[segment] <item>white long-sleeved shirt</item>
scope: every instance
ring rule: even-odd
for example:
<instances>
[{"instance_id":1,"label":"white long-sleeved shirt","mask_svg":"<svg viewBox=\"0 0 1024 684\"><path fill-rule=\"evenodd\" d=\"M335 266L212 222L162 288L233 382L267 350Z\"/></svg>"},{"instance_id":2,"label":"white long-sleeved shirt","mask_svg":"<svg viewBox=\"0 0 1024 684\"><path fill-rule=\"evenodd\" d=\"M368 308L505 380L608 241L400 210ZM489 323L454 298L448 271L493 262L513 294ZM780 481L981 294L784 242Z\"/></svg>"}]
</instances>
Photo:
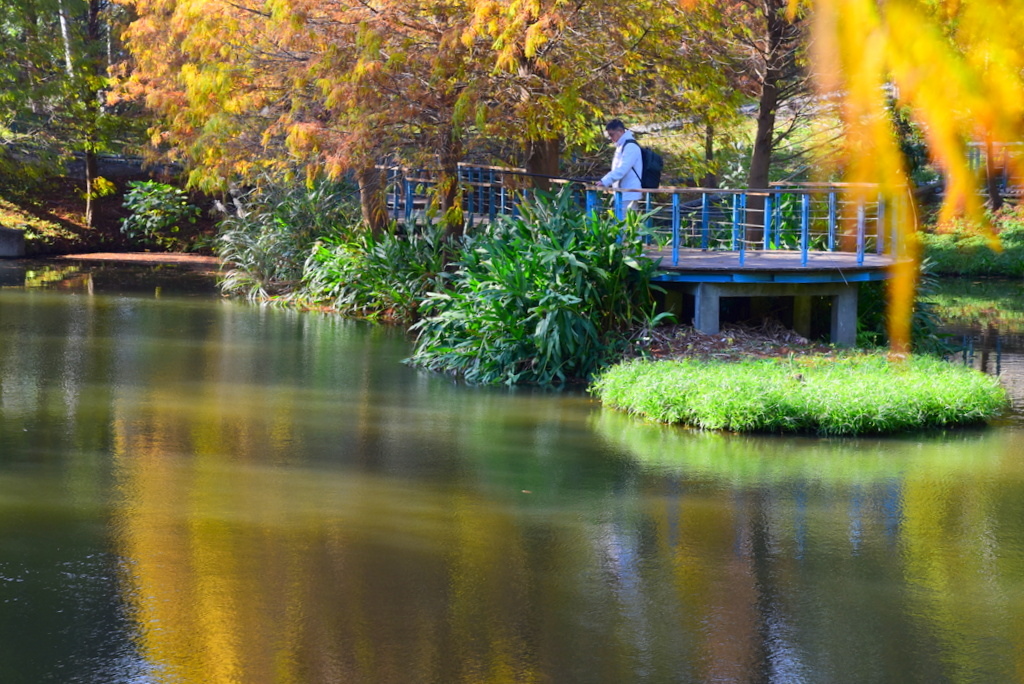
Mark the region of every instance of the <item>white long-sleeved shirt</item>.
<instances>
[{"instance_id":1,"label":"white long-sleeved shirt","mask_svg":"<svg viewBox=\"0 0 1024 684\"><path fill-rule=\"evenodd\" d=\"M616 147L612 162L611 170L600 180L603 185L622 189L641 188L641 178L643 171L643 167L641 151L639 144L626 144L628 140L636 140L630 130L626 130L616 143ZM623 202L627 202L641 199L643 193L633 192L623 192Z\"/></svg>"}]
</instances>

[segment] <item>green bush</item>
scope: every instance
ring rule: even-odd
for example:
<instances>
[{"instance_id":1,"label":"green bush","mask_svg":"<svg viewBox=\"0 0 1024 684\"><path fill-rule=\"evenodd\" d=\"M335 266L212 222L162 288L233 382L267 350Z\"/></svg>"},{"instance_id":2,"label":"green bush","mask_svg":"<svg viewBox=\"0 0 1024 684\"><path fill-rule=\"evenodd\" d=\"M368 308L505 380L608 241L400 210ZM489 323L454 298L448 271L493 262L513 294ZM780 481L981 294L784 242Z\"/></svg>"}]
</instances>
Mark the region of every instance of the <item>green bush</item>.
<instances>
[{"instance_id":1,"label":"green bush","mask_svg":"<svg viewBox=\"0 0 1024 684\"><path fill-rule=\"evenodd\" d=\"M237 201L237 209L219 223L218 254L230 267L221 283L222 290L229 294L241 294L253 299L263 299L293 292L301 285L305 261L318 240L343 234L359 224L359 210L352 186L343 182L319 181L311 186L271 181L261 185Z\"/></svg>"},{"instance_id":2,"label":"green bush","mask_svg":"<svg viewBox=\"0 0 1024 684\"><path fill-rule=\"evenodd\" d=\"M181 232L186 225L195 224L201 211L189 201L188 196L182 189L163 183L152 181L133 181L128 183L129 189L124 198L123 206L131 213L121 221L121 232L131 241L145 245L168 249L180 248L186 243Z\"/></svg>"},{"instance_id":3,"label":"green bush","mask_svg":"<svg viewBox=\"0 0 1024 684\"><path fill-rule=\"evenodd\" d=\"M373 319L379 318L399 322L411 322L417 318L419 307L428 292L444 291L448 257L459 248L455 241L444 237L444 228L439 224L435 226L416 226L409 234L394 226L379 237L365 231L354 231L350 235L325 238L316 244L304 267L303 285L295 297L299 301L326 305L348 315Z\"/></svg>"},{"instance_id":4,"label":"green bush","mask_svg":"<svg viewBox=\"0 0 1024 684\"><path fill-rule=\"evenodd\" d=\"M624 225L605 216L584 214L567 191L553 197L540 195L524 208L520 217L504 217L464 242L460 258L446 290L432 292L420 308L425 317L412 328L419 334L411 363L425 368L461 375L471 382L552 384L590 377L623 342L623 335L631 326L648 321L654 311L650 280L656 271L656 264L643 256L642 239L647 235L642 221L634 215Z\"/></svg>"},{"instance_id":5,"label":"green bush","mask_svg":"<svg viewBox=\"0 0 1024 684\"><path fill-rule=\"evenodd\" d=\"M1000 414L1008 405L1007 395L996 378L928 356L916 356L903 361L889 361L883 354L831 358L817 357L755 360L736 363L718 363L689 360L652 362L634 361L611 367L595 381L590 389L607 405L665 423L679 423L703 429L749 432L800 432L833 435L873 434L981 423Z\"/></svg>"},{"instance_id":6,"label":"green bush","mask_svg":"<svg viewBox=\"0 0 1024 684\"><path fill-rule=\"evenodd\" d=\"M1017 277L1024 276L1024 211L1016 207L1009 207L988 216L1000 243L996 247L980 227L961 218L941 227L941 232L926 232L921 234L922 254L931 260L936 273L970 276L994 276Z\"/></svg>"}]
</instances>

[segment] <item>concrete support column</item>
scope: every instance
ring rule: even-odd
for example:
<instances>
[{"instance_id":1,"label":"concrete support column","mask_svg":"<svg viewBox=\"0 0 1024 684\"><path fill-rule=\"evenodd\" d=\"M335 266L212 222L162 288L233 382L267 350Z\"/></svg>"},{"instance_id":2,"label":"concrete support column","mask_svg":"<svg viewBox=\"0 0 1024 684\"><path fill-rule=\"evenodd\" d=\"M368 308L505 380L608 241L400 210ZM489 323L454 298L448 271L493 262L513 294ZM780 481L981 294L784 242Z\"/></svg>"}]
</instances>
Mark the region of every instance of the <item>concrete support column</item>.
<instances>
[{"instance_id":1,"label":"concrete support column","mask_svg":"<svg viewBox=\"0 0 1024 684\"><path fill-rule=\"evenodd\" d=\"M701 332L708 334L717 334L720 330L720 317L719 319L721 290L718 286L708 283L700 283L696 290L695 297L695 318L694 327Z\"/></svg>"},{"instance_id":2,"label":"concrete support column","mask_svg":"<svg viewBox=\"0 0 1024 684\"><path fill-rule=\"evenodd\" d=\"M855 346L856 342L858 295L858 286L854 284L849 284L844 287L833 297L832 308L830 338L834 345L850 347Z\"/></svg>"}]
</instances>

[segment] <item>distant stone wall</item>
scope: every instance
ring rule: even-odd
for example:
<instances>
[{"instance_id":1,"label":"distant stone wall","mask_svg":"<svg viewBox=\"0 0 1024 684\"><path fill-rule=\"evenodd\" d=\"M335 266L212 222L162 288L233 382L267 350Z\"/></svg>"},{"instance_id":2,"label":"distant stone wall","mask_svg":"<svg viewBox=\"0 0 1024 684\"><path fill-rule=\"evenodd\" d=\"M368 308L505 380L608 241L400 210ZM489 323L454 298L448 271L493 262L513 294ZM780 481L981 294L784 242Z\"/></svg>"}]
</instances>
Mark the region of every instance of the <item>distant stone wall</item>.
<instances>
[{"instance_id":1,"label":"distant stone wall","mask_svg":"<svg viewBox=\"0 0 1024 684\"><path fill-rule=\"evenodd\" d=\"M25 243L24 234L22 230L0 227L0 258L21 257L25 255Z\"/></svg>"}]
</instances>

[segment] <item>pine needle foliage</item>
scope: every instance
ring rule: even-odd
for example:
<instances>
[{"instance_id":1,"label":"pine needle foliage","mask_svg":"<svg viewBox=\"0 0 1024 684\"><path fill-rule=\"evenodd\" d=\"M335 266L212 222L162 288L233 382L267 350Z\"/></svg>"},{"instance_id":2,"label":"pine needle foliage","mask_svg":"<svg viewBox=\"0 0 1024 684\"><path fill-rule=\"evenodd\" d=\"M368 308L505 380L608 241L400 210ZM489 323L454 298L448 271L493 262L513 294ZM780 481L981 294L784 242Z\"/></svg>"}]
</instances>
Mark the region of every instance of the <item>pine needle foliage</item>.
<instances>
[{"instance_id":1,"label":"pine needle foliage","mask_svg":"<svg viewBox=\"0 0 1024 684\"><path fill-rule=\"evenodd\" d=\"M649 362L635 360L610 368L593 383L591 389L606 405L664 423L677 423L702 429L747 432L787 432L844 435L881 434L982 423L1001 414L1008 405L1007 394L996 378L928 355L892 361L883 353L831 359L767 359L730 363L689 360Z\"/></svg>"},{"instance_id":2,"label":"pine needle foliage","mask_svg":"<svg viewBox=\"0 0 1024 684\"><path fill-rule=\"evenodd\" d=\"M658 267L643 255L642 241L647 231L640 217L633 216L623 223L604 215L588 214L578 207L568 191L555 196L539 196L524 207L521 216L503 218L468 239L446 290L431 293L420 308L424 318L412 328L419 334L411 363L427 369L456 374L473 383L551 385L586 379L603 366L624 342L624 332L637 323L649 322L654 312L651 279Z\"/></svg>"}]
</instances>

